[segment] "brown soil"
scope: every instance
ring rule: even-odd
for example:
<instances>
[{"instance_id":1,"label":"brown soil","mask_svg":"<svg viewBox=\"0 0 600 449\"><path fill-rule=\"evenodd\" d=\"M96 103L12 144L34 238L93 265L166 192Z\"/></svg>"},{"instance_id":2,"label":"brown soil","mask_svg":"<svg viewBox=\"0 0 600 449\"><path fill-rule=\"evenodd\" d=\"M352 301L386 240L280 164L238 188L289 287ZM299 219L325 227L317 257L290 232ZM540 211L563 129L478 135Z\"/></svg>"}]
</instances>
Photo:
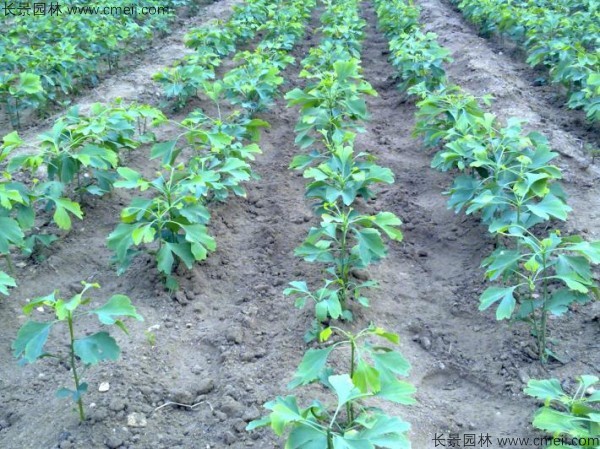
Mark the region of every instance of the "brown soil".
<instances>
[{"instance_id":1,"label":"brown soil","mask_svg":"<svg viewBox=\"0 0 600 449\"><path fill-rule=\"evenodd\" d=\"M286 169L296 150L293 143L297 113L280 100L263 118L272 123L261 142L263 153L254 166L263 179L248 186L248 199L235 198L213 209L212 231L218 241L218 251L190 272L181 272L182 293L173 298L164 293L150 259L140 256L126 274L118 278L110 265L105 239L117 224L120 210L129 200L129 193L121 191L86 206L86 219L52 247L46 260L36 263L24 260L17 274L21 286L0 303L0 447L13 449L80 448L275 448L283 445L267 431L245 433L246 422L260 416L262 403L286 392L285 388L305 350L302 336L312 320L310 311L297 311L281 293L287 282L300 278L316 282L321 278L315 266L293 257L293 251L316 221L303 199L304 178ZM369 23L363 50L364 75L380 94L367 102L372 118L357 145L379 157L379 164L392 168L397 183L381 190L368 209L393 211L404 220L405 242L391 246L389 257L369 271L382 288L372 293L372 309L358 312L357 327L372 321L401 335L403 352L413 365L411 380L417 388L418 406L393 410L412 423L411 438L415 449L432 449L434 433L460 432L518 436L532 435L531 419L536 403L521 393L527 378L556 377L567 380L582 373L599 374L598 347L600 308L595 302L551 323L551 330L567 363L541 367L532 357L526 327L496 322L492 314L477 312L478 297L484 287L479 261L491 252L492 242L478 220L448 211L441 193L451 182L451 176L429 169L430 157L411 136L415 109L395 88L392 66L386 61L387 41L376 29L373 7L365 0L362 13ZM573 212L567 228L590 238L600 238L598 181L600 170L585 159L578 142L596 139L595 130L576 125L581 115L548 101L547 92L530 87L524 65L512 56L497 54L494 45L483 39L445 3L438 0L421 0L424 23L453 51L456 62L448 68L452 81L475 93L493 92L497 99L492 109L502 117L514 115L530 119L532 127L545 133L558 151ZM69 382L69 371L50 360L20 368L10 354L10 345L24 318L20 310L26 299L49 293L53 288L70 291L83 279L101 283L103 298L117 292L130 295L146 322L131 324L131 337L118 336L124 352L121 361L92 368L87 375L91 392L85 397L90 419L80 425L70 403L54 397L55 388ZM161 51L151 56L128 75L132 88L127 100L148 101L141 91L157 91L148 79L156 69L181 55ZM80 100L85 104L111 98L121 84L117 78ZM207 7L204 18L224 15L233 2L227 0ZM311 30L294 54L299 60L318 39ZM127 416L135 411L147 417L147 427L128 427ZM297 64L286 71L287 91L300 83ZM129 162L136 168L148 165L142 150ZM196 405L193 410L171 405L154 411L167 400ZM156 340L153 347L143 333L153 325ZM109 381L110 391L98 393L99 383ZM317 27L318 9L310 25Z\"/></svg>"}]
</instances>

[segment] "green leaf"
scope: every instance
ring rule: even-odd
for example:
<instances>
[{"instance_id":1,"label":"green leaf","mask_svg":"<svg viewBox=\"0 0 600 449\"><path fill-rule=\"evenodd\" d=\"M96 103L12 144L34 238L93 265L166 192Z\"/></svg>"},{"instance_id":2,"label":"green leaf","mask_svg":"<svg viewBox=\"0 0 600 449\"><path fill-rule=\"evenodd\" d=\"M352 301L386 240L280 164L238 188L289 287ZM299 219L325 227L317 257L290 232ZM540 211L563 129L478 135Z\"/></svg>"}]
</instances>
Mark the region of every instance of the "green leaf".
<instances>
[{"instance_id":1,"label":"green leaf","mask_svg":"<svg viewBox=\"0 0 600 449\"><path fill-rule=\"evenodd\" d=\"M349 432L349 435L339 436L341 435L334 434L333 439L333 449L374 449L375 447L371 442L366 439L357 439L355 435Z\"/></svg>"},{"instance_id":2,"label":"green leaf","mask_svg":"<svg viewBox=\"0 0 600 449\"><path fill-rule=\"evenodd\" d=\"M343 374L341 375L335 375L329 376L328 381L338 397L338 408L343 407L347 403L363 396L363 393L353 384L352 380L348 374Z\"/></svg>"},{"instance_id":3,"label":"green leaf","mask_svg":"<svg viewBox=\"0 0 600 449\"><path fill-rule=\"evenodd\" d=\"M143 180L141 174L134 170L127 167L119 167L117 170L118 173L124 180L115 181L114 186L118 188L137 188L140 184L140 180L144 181Z\"/></svg>"},{"instance_id":4,"label":"green leaf","mask_svg":"<svg viewBox=\"0 0 600 449\"><path fill-rule=\"evenodd\" d=\"M288 396L284 398L278 396L276 400L265 404L265 407L273 411L270 416L272 430L278 435L281 436L288 425L297 422L302 421L303 417L300 412L299 408L297 404L297 399L293 396Z\"/></svg>"},{"instance_id":5,"label":"green leaf","mask_svg":"<svg viewBox=\"0 0 600 449\"><path fill-rule=\"evenodd\" d=\"M18 358L23 354L23 360L29 363L33 363L38 358L43 355L43 348L47 340L51 328L53 324L52 322L42 322L28 321L18 331L16 340L13 342L12 347L14 356Z\"/></svg>"},{"instance_id":6,"label":"green leaf","mask_svg":"<svg viewBox=\"0 0 600 449\"><path fill-rule=\"evenodd\" d=\"M582 419L567 413L560 412L549 407L542 407L536 414L533 421L534 427L548 432L552 434L567 434L576 435L585 432L585 423Z\"/></svg>"},{"instance_id":7,"label":"green leaf","mask_svg":"<svg viewBox=\"0 0 600 449\"><path fill-rule=\"evenodd\" d=\"M90 311L90 313L96 314L101 323L107 325L112 325L116 323L120 317L132 317L139 321L143 321L143 317L137 313L136 309L131 303L130 298L124 295L118 294L112 296L106 304L97 309Z\"/></svg>"},{"instance_id":8,"label":"green leaf","mask_svg":"<svg viewBox=\"0 0 600 449\"><path fill-rule=\"evenodd\" d=\"M182 229L187 233L185 237L187 241L195 244L191 248L194 257L197 262L203 260L207 257L208 251L214 251L216 248L216 240L208 234L206 226L199 224L192 224L190 225L181 225Z\"/></svg>"},{"instance_id":9,"label":"green leaf","mask_svg":"<svg viewBox=\"0 0 600 449\"><path fill-rule=\"evenodd\" d=\"M153 146L151 150L151 154L150 159L154 159L159 157L163 158L161 160L162 164L170 165L174 165L175 160L180 153L182 148L176 149L177 139L172 141L167 141L158 143Z\"/></svg>"},{"instance_id":10,"label":"green leaf","mask_svg":"<svg viewBox=\"0 0 600 449\"><path fill-rule=\"evenodd\" d=\"M391 239L399 242L403 240L403 235L401 231L397 229L402 223L400 219L394 214L390 212L379 212L375 217L374 223L382 229Z\"/></svg>"},{"instance_id":11,"label":"green leaf","mask_svg":"<svg viewBox=\"0 0 600 449\"><path fill-rule=\"evenodd\" d=\"M40 76L30 73L22 72L19 76L19 81L17 85L17 89L28 94L33 94L44 91L43 89Z\"/></svg>"},{"instance_id":12,"label":"green leaf","mask_svg":"<svg viewBox=\"0 0 600 449\"><path fill-rule=\"evenodd\" d=\"M24 235L18 223L14 219L7 217L0 217L0 254L10 254L10 245L20 245L23 241Z\"/></svg>"},{"instance_id":13,"label":"green leaf","mask_svg":"<svg viewBox=\"0 0 600 449\"><path fill-rule=\"evenodd\" d=\"M361 358L356 365L354 375L352 376L352 380L355 386L363 393L370 393L368 392L377 393L381 387L379 376L379 371L365 362Z\"/></svg>"},{"instance_id":14,"label":"green leaf","mask_svg":"<svg viewBox=\"0 0 600 449\"><path fill-rule=\"evenodd\" d=\"M513 295L516 286L511 287L490 287L486 289L480 298L479 310L481 311L485 310L496 302L500 301L496 311L496 316L497 320L507 319L510 318L516 305L516 301Z\"/></svg>"},{"instance_id":15,"label":"green leaf","mask_svg":"<svg viewBox=\"0 0 600 449\"><path fill-rule=\"evenodd\" d=\"M358 417L356 421L364 427L355 437L366 440L377 447L392 449L410 449L411 445L407 434L410 429L410 424L396 417L392 417L382 414L373 415L363 414Z\"/></svg>"},{"instance_id":16,"label":"green leaf","mask_svg":"<svg viewBox=\"0 0 600 449\"><path fill-rule=\"evenodd\" d=\"M377 260L385 256L386 253L384 244L378 231L374 229L354 229L355 236L358 242L358 248L359 256L362 262L367 266L373 259Z\"/></svg>"},{"instance_id":17,"label":"green leaf","mask_svg":"<svg viewBox=\"0 0 600 449\"><path fill-rule=\"evenodd\" d=\"M589 291L588 287L582 282L582 278L573 272L572 272L561 275L552 276L552 278L559 279L565 283L569 289L576 291L580 293L587 294Z\"/></svg>"},{"instance_id":18,"label":"green leaf","mask_svg":"<svg viewBox=\"0 0 600 449\"><path fill-rule=\"evenodd\" d=\"M71 229L71 219L69 215L69 211L73 215L80 219L83 217L82 212L78 203L72 201L65 198L56 198L54 202L56 209L53 218L55 222L59 227L60 229L67 230Z\"/></svg>"},{"instance_id":19,"label":"green leaf","mask_svg":"<svg viewBox=\"0 0 600 449\"><path fill-rule=\"evenodd\" d=\"M8 288L15 287L16 287L16 283L14 279L10 276L4 272L0 271L0 294L2 294L8 296L9 294Z\"/></svg>"},{"instance_id":20,"label":"green leaf","mask_svg":"<svg viewBox=\"0 0 600 449\"><path fill-rule=\"evenodd\" d=\"M81 339L76 339L74 343L74 351L84 364L90 365L94 365L103 360L117 360L120 355L120 348L114 339L106 332L99 332Z\"/></svg>"},{"instance_id":21,"label":"green leaf","mask_svg":"<svg viewBox=\"0 0 600 449\"><path fill-rule=\"evenodd\" d=\"M542 201L536 204L529 204L526 206L528 210L537 216L545 220L549 220L552 217L565 221L568 214L572 209L568 206L559 198L552 194L547 194Z\"/></svg>"},{"instance_id":22,"label":"green leaf","mask_svg":"<svg viewBox=\"0 0 600 449\"><path fill-rule=\"evenodd\" d=\"M0 161L11 151L16 148L20 146L24 143L22 139L19 136L17 131L14 131L5 135L3 138L3 142L2 149L7 151L0 151Z\"/></svg>"},{"instance_id":23,"label":"green leaf","mask_svg":"<svg viewBox=\"0 0 600 449\"><path fill-rule=\"evenodd\" d=\"M376 327L374 330L374 333L379 336L395 344L399 344L399 337L398 335L394 333L388 332L384 329L380 327Z\"/></svg>"},{"instance_id":24,"label":"green leaf","mask_svg":"<svg viewBox=\"0 0 600 449\"><path fill-rule=\"evenodd\" d=\"M380 377L381 381L381 389L375 394L377 396L396 403L406 405L414 404L416 402L413 396L417 389L412 385L410 383L398 380L395 376L387 373L381 373Z\"/></svg>"},{"instance_id":25,"label":"green leaf","mask_svg":"<svg viewBox=\"0 0 600 449\"><path fill-rule=\"evenodd\" d=\"M327 436L325 432L306 424L298 424L290 433L286 445L286 449L323 449L327 447Z\"/></svg>"},{"instance_id":26,"label":"green leaf","mask_svg":"<svg viewBox=\"0 0 600 449\"><path fill-rule=\"evenodd\" d=\"M387 372L402 376L407 376L411 367L410 363L399 353L395 351L378 352L372 351L371 354L376 368L382 372Z\"/></svg>"},{"instance_id":27,"label":"green leaf","mask_svg":"<svg viewBox=\"0 0 600 449\"><path fill-rule=\"evenodd\" d=\"M542 380L530 379L525 387L524 392L526 394L544 401L551 400L560 400L566 396L559 381L555 379Z\"/></svg>"},{"instance_id":28,"label":"green leaf","mask_svg":"<svg viewBox=\"0 0 600 449\"><path fill-rule=\"evenodd\" d=\"M266 416L252 421L246 426L245 430L249 432L255 430L255 429L267 426L271 424L271 420L270 416Z\"/></svg>"},{"instance_id":29,"label":"green leaf","mask_svg":"<svg viewBox=\"0 0 600 449\"><path fill-rule=\"evenodd\" d=\"M158 268L159 271L166 274L170 274L172 271L174 259L172 252L167 245L163 245L156 255Z\"/></svg>"},{"instance_id":30,"label":"green leaf","mask_svg":"<svg viewBox=\"0 0 600 449\"><path fill-rule=\"evenodd\" d=\"M492 253L489 257L485 259L482 265L487 266L486 274L490 280L496 280L507 270L512 270L516 268L516 264L522 256L519 252L514 250L498 249Z\"/></svg>"},{"instance_id":31,"label":"green leaf","mask_svg":"<svg viewBox=\"0 0 600 449\"><path fill-rule=\"evenodd\" d=\"M335 347L331 346L323 349L309 349L305 354L292 380L288 385L289 390L302 385L307 385L319 378L325 369L328 357L334 348Z\"/></svg>"},{"instance_id":32,"label":"green leaf","mask_svg":"<svg viewBox=\"0 0 600 449\"><path fill-rule=\"evenodd\" d=\"M155 238L156 232L151 223L135 228L132 233L131 237L135 245L139 245L142 243L149 243L153 242Z\"/></svg>"},{"instance_id":33,"label":"green leaf","mask_svg":"<svg viewBox=\"0 0 600 449\"><path fill-rule=\"evenodd\" d=\"M576 251L588 258L594 264L600 264L600 241L595 241L591 242L585 242L577 243L572 245L568 245L565 249L571 251Z\"/></svg>"}]
</instances>

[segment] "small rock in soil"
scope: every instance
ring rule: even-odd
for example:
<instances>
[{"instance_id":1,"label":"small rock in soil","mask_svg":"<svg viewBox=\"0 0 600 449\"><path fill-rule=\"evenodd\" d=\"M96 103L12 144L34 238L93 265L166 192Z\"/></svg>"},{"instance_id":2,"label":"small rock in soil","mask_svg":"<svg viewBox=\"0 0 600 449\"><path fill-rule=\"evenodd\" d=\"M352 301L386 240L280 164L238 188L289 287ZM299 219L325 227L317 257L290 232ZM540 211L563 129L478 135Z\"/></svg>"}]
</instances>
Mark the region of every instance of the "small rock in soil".
<instances>
[{"instance_id":1,"label":"small rock in soil","mask_svg":"<svg viewBox=\"0 0 600 449\"><path fill-rule=\"evenodd\" d=\"M111 436L106 440L105 445L110 449L117 449L123 445L123 440L115 436Z\"/></svg>"},{"instance_id":2,"label":"small rock in soil","mask_svg":"<svg viewBox=\"0 0 600 449\"><path fill-rule=\"evenodd\" d=\"M198 395L205 394L209 393L214 390L214 382L212 379L208 378L204 378L199 382L197 386L196 391Z\"/></svg>"},{"instance_id":3,"label":"small rock in soil","mask_svg":"<svg viewBox=\"0 0 600 449\"><path fill-rule=\"evenodd\" d=\"M239 433L244 433L245 431L246 426L246 422L242 420L238 420L234 425L234 429Z\"/></svg>"},{"instance_id":4,"label":"small rock in soil","mask_svg":"<svg viewBox=\"0 0 600 449\"><path fill-rule=\"evenodd\" d=\"M183 291L177 291L175 294L175 298L177 302L178 302L182 305L184 305L188 303L187 297Z\"/></svg>"},{"instance_id":5,"label":"small rock in soil","mask_svg":"<svg viewBox=\"0 0 600 449\"><path fill-rule=\"evenodd\" d=\"M241 328L229 328L226 333L226 337L227 341L232 342L238 344L242 343L243 339L243 333Z\"/></svg>"},{"instance_id":6,"label":"small rock in soil","mask_svg":"<svg viewBox=\"0 0 600 449\"><path fill-rule=\"evenodd\" d=\"M243 417L242 419L247 422L252 421L257 419L261 417L261 412L254 406L252 406L244 412Z\"/></svg>"},{"instance_id":7,"label":"small rock in soil","mask_svg":"<svg viewBox=\"0 0 600 449\"><path fill-rule=\"evenodd\" d=\"M107 382L101 382L99 386L98 391L103 393L109 391L110 388L110 384Z\"/></svg>"},{"instance_id":8,"label":"small rock in soil","mask_svg":"<svg viewBox=\"0 0 600 449\"><path fill-rule=\"evenodd\" d=\"M242 415L244 409L244 405L229 396L225 396L221 405L220 410L224 413L230 418L234 417L238 417Z\"/></svg>"},{"instance_id":9,"label":"small rock in soil","mask_svg":"<svg viewBox=\"0 0 600 449\"><path fill-rule=\"evenodd\" d=\"M130 414L127 417L127 425L130 427L138 428L147 426L147 422L146 418L143 414L135 412Z\"/></svg>"},{"instance_id":10,"label":"small rock in soil","mask_svg":"<svg viewBox=\"0 0 600 449\"><path fill-rule=\"evenodd\" d=\"M119 412L125 409L126 405L125 401L121 398L117 398L112 400L109 405L109 409L115 412Z\"/></svg>"},{"instance_id":11,"label":"small rock in soil","mask_svg":"<svg viewBox=\"0 0 600 449\"><path fill-rule=\"evenodd\" d=\"M214 414L217 418L220 421L224 421L227 419L227 415L224 413L220 411L215 411Z\"/></svg>"},{"instance_id":12,"label":"small rock in soil","mask_svg":"<svg viewBox=\"0 0 600 449\"><path fill-rule=\"evenodd\" d=\"M192 405L196 395L194 391L191 391L191 387L187 389L179 388L171 391L170 395L173 401L181 404Z\"/></svg>"},{"instance_id":13,"label":"small rock in soil","mask_svg":"<svg viewBox=\"0 0 600 449\"><path fill-rule=\"evenodd\" d=\"M431 345L431 340L427 337L426 336L422 336L420 339L420 343L422 347L426 350L427 350L431 349L432 343Z\"/></svg>"},{"instance_id":14,"label":"small rock in soil","mask_svg":"<svg viewBox=\"0 0 600 449\"><path fill-rule=\"evenodd\" d=\"M530 379L529 375L522 369L521 369L519 370L518 371L518 376L521 381L523 384L527 384Z\"/></svg>"},{"instance_id":15,"label":"small rock in soil","mask_svg":"<svg viewBox=\"0 0 600 449\"><path fill-rule=\"evenodd\" d=\"M228 431L224 434L224 440L225 444L230 445L231 445L237 441L237 439L235 435L232 432Z\"/></svg>"}]
</instances>

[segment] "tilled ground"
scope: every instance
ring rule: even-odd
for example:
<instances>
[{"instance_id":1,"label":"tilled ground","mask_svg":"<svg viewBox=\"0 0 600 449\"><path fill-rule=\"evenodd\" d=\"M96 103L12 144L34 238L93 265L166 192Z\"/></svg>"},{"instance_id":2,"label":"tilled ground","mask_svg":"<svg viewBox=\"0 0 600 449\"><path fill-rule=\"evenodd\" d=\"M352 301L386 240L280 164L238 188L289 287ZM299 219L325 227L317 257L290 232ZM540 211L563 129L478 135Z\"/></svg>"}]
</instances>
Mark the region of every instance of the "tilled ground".
<instances>
[{"instance_id":1,"label":"tilled ground","mask_svg":"<svg viewBox=\"0 0 600 449\"><path fill-rule=\"evenodd\" d=\"M263 152L254 165L262 180L248 185L248 199L235 198L213 209L212 231L218 241L218 251L190 272L181 272L182 291L172 299L163 291L150 258L139 257L129 271L119 279L112 269L104 240L117 224L120 210L131 198L122 191L86 206L86 219L52 248L45 261L19 268L20 288L0 304L0 447L9 449L84 448L274 448L282 445L268 432L245 433L246 422L260 416L262 403L282 394L304 352L302 336L310 323L311 312L297 310L281 293L287 282L297 279L320 280L317 268L294 257L293 251L316 221L303 198L305 179L286 169L297 150L293 143L297 112L280 100L263 118L272 125L260 141ZM373 7L365 0L362 13L369 23L363 49L364 74L380 95L367 100L372 118L357 144L395 172L396 184L379 190L378 198L364 207L369 210L390 210L404 220L405 242L391 246L389 257L368 273L382 284L372 295L372 309L358 311L357 328L372 321L402 335L402 351L414 366L410 380L417 388L417 406L393 410L412 423L411 438L416 449L432 449L435 433L490 433L493 437L531 435L530 419L536 404L521 393L528 377L571 378L582 373L599 374L598 339L600 308L596 302L551 323L552 332L567 363L541 367L533 358L526 327L496 322L492 314L477 312L478 296L484 287L479 263L493 248L485 229L475 219L447 210L442 192L451 184L451 174L442 174L429 169L430 156L412 136L415 106L395 89L394 72L387 59L387 41L376 29ZM452 50L456 62L448 67L450 79L474 94L492 93L498 98L491 109L503 118L515 115L530 119L530 127L546 134L559 153L573 212L566 229L600 239L598 182L600 170L581 153L581 141L597 141L597 130L582 123L581 114L563 109L559 92L531 86L536 75L506 48L482 39L448 4L439 0L420 0L426 30L438 33L441 42ZM72 292L82 279L100 282L104 296L119 292L131 296L146 322L131 324L131 337L119 336L124 355L118 363L100 366L86 374L92 392L85 398L90 420L80 425L70 403L53 397L55 388L70 381L67 369L51 361L19 368L10 354L10 344L24 319L19 309L25 300L58 289ZM168 55L161 52L128 74L111 79L80 101L83 105L112 98L122 76L130 80L132 89L126 100L150 101L158 90L149 77L161 66L183 55L172 48ZM314 14L307 37L293 53L299 61L317 41L319 7ZM203 18L225 17L233 1L226 0L207 7ZM298 64L286 70L286 91L301 83ZM142 150L129 161L133 167L151 169ZM127 419L133 412L146 420L144 427L128 426ZM158 409L166 400L196 406L192 409L172 405ZM143 332L153 325L154 347ZM98 384L110 382L109 392L98 393ZM32 135L40 131L39 126L27 132Z\"/></svg>"}]
</instances>

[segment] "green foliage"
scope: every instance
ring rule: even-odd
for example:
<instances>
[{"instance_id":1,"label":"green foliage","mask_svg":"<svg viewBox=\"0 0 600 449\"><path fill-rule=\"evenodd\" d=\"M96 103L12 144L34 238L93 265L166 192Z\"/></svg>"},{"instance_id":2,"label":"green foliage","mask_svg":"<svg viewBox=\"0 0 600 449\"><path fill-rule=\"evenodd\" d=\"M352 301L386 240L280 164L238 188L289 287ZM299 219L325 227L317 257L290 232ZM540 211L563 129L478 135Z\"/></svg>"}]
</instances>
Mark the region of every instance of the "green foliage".
<instances>
[{"instance_id":1,"label":"green foliage","mask_svg":"<svg viewBox=\"0 0 600 449\"><path fill-rule=\"evenodd\" d=\"M121 217L122 222L108 237L108 247L116 253L114 259L118 265L118 274L123 273L139 253L138 247L153 244L151 252L156 258L158 270L165 276L167 287L172 290L177 289L177 283L171 274L181 261L188 269L192 268L194 262L204 260L210 251L214 251L216 247L215 241L208 233L206 226L210 218L210 213L202 203L202 198L206 187L219 180L218 173L209 170L201 174L188 171L181 164L175 167L165 166L165 171L157 174L157 178L150 180L144 178L140 173L128 168L119 168L119 173L123 179L116 183L117 187L138 189L143 192L149 189L155 194L150 199L139 197L133 199L129 207L122 210Z\"/></svg>"},{"instance_id":2,"label":"green foliage","mask_svg":"<svg viewBox=\"0 0 600 449\"><path fill-rule=\"evenodd\" d=\"M540 359L545 362L549 355L554 356L547 346L548 340L547 322L549 313L556 316L564 314L572 304L589 302L591 294L600 299L600 290L593 278L591 264L600 264L600 241L588 242L577 236L561 237L558 232L551 232L547 238L539 239L533 234L516 225L500 230L502 234L517 240L517 249L499 248L481 263L486 269L486 278L501 283L501 287L496 286L487 288L480 298L480 311L496 305L496 316L498 320L513 318L524 320L531 325L532 334L536 337Z\"/></svg>"},{"instance_id":3,"label":"green foliage","mask_svg":"<svg viewBox=\"0 0 600 449\"><path fill-rule=\"evenodd\" d=\"M375 338L383 339L389 344L398 344L398 336L376 327L372 326L354 335L337 328L327 328L320 333L321 341L327 341L335 331L341 338L324 349L310 349L305 355L292 381L287 387L291 389L315 383L319 383L326 392L336 398L327 405L316 399L306 408L301 408L295 396L280 397L265 404L265 408L271 411L269 415L248 425L247 430L268 426L279 436L286 434L286 447L302 449L315 448L341 449L350 448L389 448L410 449L407 433L410 425L399 418L390 416L378 407L365 404L370 398L381 399L404 405L413 404L414 387L399 378L407 376L410 366L400 353L386 346L374 345L368 339ZM350 349L349 371L337 374L330 359L334 352L349 353L342 348Z\"/></svg>"},{"instance_id":4,"label":"green foliage","mask_svg":"<svg viewBox=\"0 0 600 449\"><path fill-rule=\"evenodd\" d=\"M542 380L530 379L524 392L528 395L544 402L543 406L539 408L535 415L533 422L534 427L548 433L552 438L574 440L574 445L569 445L570 448L579 449L594 449L600 447L600 408L598 404L600 400L600 392L597 387L599 381L598 377L590 375L582 375L578 380L578 387L572 396L565 391L557 379ZM549 447L553 448L566 447L562 445L553 443Z\"/></svg>"},{"instance_id":5,"label":"green foliage","mask_svg":"<svg viewBox=\"0 0 600 449\"><path fill-rule=\"evenodd\" d=\"M9 73L0 73L0 105L4 104L5 110L11 121L13 128L20 128L20 111L31 108L37 108L44 104L45 99L43 94L44 90L41 83L40 75L23 72L18 75Z\"/></svg>"},{"instance_id":6,"label":"green foliage","mask_svg":"<svg viewBox=\"0 0 600 449\"><path fill-rule=\"evenodd\" d=\"M41 167L45 167L48 179L61 184L65 187L76 183L75 190L81 195L85 192L95 195L102 195L111 191L116 175L115 170L121 161L120 151L133 149L140 145L140 140L135 138L136 126L141 118L147 117L155 119L162 117L160 111L148 107L134 105L124 106L118 101L114 104L109 106L98 103L91 106L89 114L82 116L77 108L73 108L64 116L58 119L50 131L40 134L38 144L34 152L26 153L12 158L8 166L10 171L25 169L34 173ZM15 133L8 143L11 149L23 144Z\"/></svg>"},{"instance_id":7,"label":"green foliage","mask_svg":"<svg viewBox=\"0 0 600 449\"><path fill-rule=\"evenodd\" d=\"M303 90L297 88L287 93L288 106L298 105L301 109L301 117L295 129L297 134L296 143L303 149L315 143L315 132L323 133L328 141L341 140L346 131L363 131L359 123L368 120L366 103L361 95L376 95L375 91L368 82L364 81L360 73L359 60L353 58L346 61L335 61L331 70L310 73L305 71L301 74L306 78L316 80Z\"/></svg>"},{"instance_id":8,"label":"green foliage","mask_svg":"<svg viewBox=\"0 0 600 449\"><path fill-rule=\"evenodd\" d=\"M84 4L72 3L58 5L62 13L37 15L33 21L30 14L7 14L3 19L3 31L0 36L0 107L4 107L15 128L20 125L20 112L24 109L39 109L43 113L45 106L57 104L63 106L69 103L69 97L85 85L96 85L99 80L98 75L117 67L121 57L146 47L151 40L153 32L163 32L168 30L168 25L174 17L173 13L148 15L126 14L104 14L101 21L92 10L106 8L106 3L92 2ZM172 10L183 3L178 0L163 2L149 0L142 3L137 1L115 1L109 7L126 8L148 6ZM68 9L73 7L85 9L83 13L69 13Z\"/></svg>"},{"instance_id":9,"label":"green foliage","mask_svg":"<svg viewBox=\"0 0 600 449\"><path fill-rule=\"evenodd\" d=\"M177 108L183 107L190 98L197 96L199 87L207 80L214 78L214 71L201 66L193 64L185 64L162 70L153 75L152 79L163 86L165 96L169 99L176 99L176 104Z\"/></svg>"},{"instance_id":10,"label":"green foliage","mask_svg":"<svg viewBox=\"0 0 600 449\"><path fill-rule=\"evenodd\" d=\"M9 295L9 288L16 287L16 283L14 279L10 276L4 272L0 271L0 294L7 296Z\"/></svg>"},{"instance_id":11,"label":"green foliage","mask_svg":"<svg viewBox=\"0 0 600 449\"><path fill-rule=\"evenodd\" d=\"M481 296L480 309L484 310L495 304L497 319L521 319L528 322L537 341L541 361L545 362L552 353L548 347L547 314L563 314L571 304L588 302L591 293L599 294L592 276L590 265L598 263L598 242L585 242L576 236L561 236L556 231L541 237L542 224L551 220L566 220L571 209L566 203L566 197L558 182L563 177L558 167L549 163L558 155L551 150L546 139L537 132L525 134L522 128L523 119L509 118L504 127L494 114L486 112L482 104L490 106L490 96L477 98L464 92L457 86L447 86L443 70L443 52L411 52L413 41L419 39L417 8L400 0L389 2L375 0L381 26L391 42L391 56L403 82L401 88L418 97L415 134L423 138L425 146L437 150L431 166L438 170L459 172L448 192L448 205L457 211L464 210L468 214L477 212L495 237L497 250L483 262L487 278L502 285L489 287ZM477 2L462 0L459 7L469 7L471 15L485 14L497 7L507 11L523 8L538 8L530 2L500 2L496 0ZM411 69L416 62L435 65L437 69L426 72ZM519 14L505 14L503 19L518 27L520 19ZM403 15L409 19L396 23L394 19ZM440 48L430 35L433 48ZM428 80L435 72L436 82Z\"/></svg>"},{"instance_id":12,"label":"green foliage","mask_svg":"<svg viewBox=\"0 0 600 449\"><path fill-rule=\"evenodd\" d=\"M120 348L115 339L105 330L79 337L75 336L75 324L81 322L85 316L95 316L102 325L107 326L115 325L127 333L127 329L121 320L128 317L143 321L127 296L121 295L114 295L103 305L97 308L81 311L82 307L90 304L91 299L85 295L90 288L100 288L99 284L90 284L83 282L82 292L67 300L60 298L58 290L47 296L34 299L22 309L29 316L35 309L47 307L54 312L54 319L45 321L28 320L20 329L12 346L14 356L21 359L21 363L33 363L39 359L49 357L61 359L71 368L74 384L74 389L62 388L57 391L57 397L71 398L78 406L80 421L85 420L82 398L88 387L87 383L81 381L79 368L92 366L106 360L117 360L120 355ZM69 344L67 351L48 353L45 348L51 329L61 324L66 324Z\"/></svg>"},{"instance_id":13,"label":"green foliage","mask_svg":"<svg viewBox=\"0 0 600 449\"><path fill-rule=\"evenodd\" d=\"M355 203L358 197L368 200L374 197L373 186L380 183L391 184L395 181L391 170L374 164L374 158L366 153L354 154L351 138L347 143L332 146L328 158L318 166L305 168L304 177L313 180L306 186L306 197L316 200L314 210L321 219L320 227L312 227L305 241L296 249L295 254L310 262L324 263L326 276L325 287L312 292L303 281L293 281L283 294L296 296L296 307L304 307L307 301L314 302L316 321L314 329L305 336L309 341L316 336L315 329L332 319L352 319L352 314L348 307L348 301L353 300L364 306L369 307L369 301L362 293L363 289L376 286L374 281L356 282L351 274L356 270L363 269L385 257L387 252L383 234L392 240L400 242L403 236L399 228L402 221L391 212L381 212L374 215L364 214L355 209ZM292 168L303 168L324 156L297 156L292 163Z\"/></svg>"},{"instance_id":14,"label":"green foliage","mask_svg":"<svg viewBox=\"0 0 600 449\"><path fill-rule=\"evenodd\" d=\"M245 109L251 114L264 110L270 106L279 87L283 82L283 77L279 76L281 69L274 65L269 54L244 52L238 54L235 59L244 61L241 65L231 70L223 76L223 81L227 96L233 105L239 105Z\"/></svg>"},{"instance_id":15,"label":"green foliage","mask_svg":"<svg viewBox=\"0 0 600 449\"><path fill-rule=\"evenodd\" d=\"M540 3L536 0L529 0L517 2L507 2L500 0L455 0L457 6L469 20L481 27L482 32L487 34L496 32L509 37L522 46L528 54L527 61L532 66L546 66L549 70L550 80L567 88L569 92L568 107L573 108L584 108L590 121L600 121L600 88L599 73L600 61L597 50L600 27L598 20L597 5L590 7L582 7L582 2L568 1Z\"/></svg>"},{"instance_id":16,"label":"green foliage","mask_svg":"<svg viewBox=\"0 0 600 449\"><path fill-rule=\"evenodd\" d=\"M398 89L404 91L422 82L427 90L434 91L446 84L446 75L442 64L452 62L450 51L439 45L436 34L432 33L422 34L419 30L413 33L404 35L391 39L389 45L391 53L390 60L398 72L397 77L401 79Z\"/></svg>"}]
</instances>

